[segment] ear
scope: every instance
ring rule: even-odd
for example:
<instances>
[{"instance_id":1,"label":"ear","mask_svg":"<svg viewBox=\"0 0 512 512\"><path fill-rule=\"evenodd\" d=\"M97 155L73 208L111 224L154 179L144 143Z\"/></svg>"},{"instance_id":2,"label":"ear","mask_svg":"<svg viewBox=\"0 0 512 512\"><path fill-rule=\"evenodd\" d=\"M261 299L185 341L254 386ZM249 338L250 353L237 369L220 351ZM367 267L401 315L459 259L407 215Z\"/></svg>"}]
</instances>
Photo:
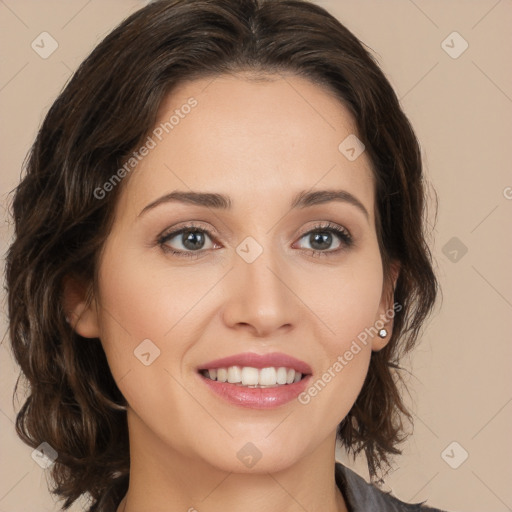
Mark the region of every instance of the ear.
<instances>
[{"instance_id":1,"label":"ear","mask_svg":"<svg viewBox=\"0 0 512 512\"><path fill-rule=\"evenodd\" d=\"M86 338L98 338L100 333L96 301L93 296L91 285L78 278L68 276L64 279L63 286L63 306L67 321L78 334Z\"/></svg>"},{"instance_id":2,"label":"ear","mask_svg":"<svg viewBox=\"0 0 512 512\"><path fill-rule=\"evenodd\" d=\"M385 347L389 342L391 338L393 326L393 320L395 313L401 309L402 305L397 305L396 310L394 307L394 292L399 275L401 266L399 260L394 260L390 263L389 276L384 282L379 309L379 315L375 320L375 325L378 332L383 327L388 333L382 338L377 332L372 339L372 351L378 351Z\"/></svg>"}]
</instances>

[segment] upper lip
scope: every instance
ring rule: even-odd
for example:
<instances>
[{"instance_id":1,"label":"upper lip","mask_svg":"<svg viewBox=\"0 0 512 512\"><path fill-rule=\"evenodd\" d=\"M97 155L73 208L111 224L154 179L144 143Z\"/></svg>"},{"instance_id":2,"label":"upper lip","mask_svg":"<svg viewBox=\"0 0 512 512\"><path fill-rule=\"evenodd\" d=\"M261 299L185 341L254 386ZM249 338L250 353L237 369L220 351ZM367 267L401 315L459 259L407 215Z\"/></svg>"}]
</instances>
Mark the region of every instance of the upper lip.
<instances>
[{"instance_id":1,"label":"upper lip","mask_svg":"<svg viewBox=\"0 0 512 512\"><path fill-rule=\"evenodd\" d=\"M198 367L198 370L203 370L221 368L226 368L232 366L263 368L270 367L282 367L291 368L303 374L312 374L312 369L307 363L287 354L277 352L262 354L248 352L230 356L205 363Z\"/></svg>"}]
</instances>

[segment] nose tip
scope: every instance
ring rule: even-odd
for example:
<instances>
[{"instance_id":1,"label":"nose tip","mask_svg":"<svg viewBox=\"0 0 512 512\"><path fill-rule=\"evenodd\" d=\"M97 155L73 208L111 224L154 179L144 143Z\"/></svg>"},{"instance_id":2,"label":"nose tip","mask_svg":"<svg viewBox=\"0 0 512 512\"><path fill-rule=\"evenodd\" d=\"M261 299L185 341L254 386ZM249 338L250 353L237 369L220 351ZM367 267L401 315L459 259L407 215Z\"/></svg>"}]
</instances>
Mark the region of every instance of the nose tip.
<instances>
[{"instance_id":1,"label":"nose tip","mask_svg":"<svg viewBox=\"0 0 512 512\"><path fill-rule=\"evenodd\" d=\"M255 336L264 337L277 330L290 329L295 322L297 305L292 294L286 284L286 275L279 275L282 271L277 269L275 264L270 267L269 260L262 255L250 264L244 261L239 261L229 279L224 308L224 321L231 328L244 328L252 330Z\"/></svg>"}]
</instances>

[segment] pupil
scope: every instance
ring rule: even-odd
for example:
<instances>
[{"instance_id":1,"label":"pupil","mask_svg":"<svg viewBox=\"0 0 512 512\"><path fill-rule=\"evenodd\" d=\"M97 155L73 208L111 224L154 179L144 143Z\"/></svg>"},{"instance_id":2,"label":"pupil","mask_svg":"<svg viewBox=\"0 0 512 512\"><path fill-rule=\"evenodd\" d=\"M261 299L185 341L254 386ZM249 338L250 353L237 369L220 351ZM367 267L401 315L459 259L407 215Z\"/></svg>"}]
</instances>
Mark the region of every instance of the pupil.
<instances>
[{"instance_id":1,"label":"pupil","mask_svg":"<svg viewBox=\"0 0 512 512\"><path fill-rule=\"evenodd\" d=\"M318 250L329 248L332 242L332 234L328 233L316 233L311 235L313 240L310 239L310 243L313 249ZM317 245L317 247L314 246Z\"/></svg>"},{"instance_id":2,"label":"pupil","mask_svg":"<svg viewBox=\"0 0 512 512\"><path fill-rule=\"evenodd\" d=\"M183 233L184 240L183 241L183 245L188 249L197 249L201 248L204 244L204 237L202 233L197 231L189 231Z\"/></svg>"}]
</instances>

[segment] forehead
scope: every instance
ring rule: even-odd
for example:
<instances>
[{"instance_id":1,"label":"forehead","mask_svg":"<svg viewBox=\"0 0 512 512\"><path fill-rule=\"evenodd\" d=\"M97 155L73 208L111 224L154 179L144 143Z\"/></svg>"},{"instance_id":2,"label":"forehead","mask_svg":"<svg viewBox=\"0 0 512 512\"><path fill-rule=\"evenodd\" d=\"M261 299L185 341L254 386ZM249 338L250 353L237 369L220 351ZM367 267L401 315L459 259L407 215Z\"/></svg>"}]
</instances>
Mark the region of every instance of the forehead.
<instances>
[{"instance_id":1,"label":"forehead","mask_svg":"<svg viewBox=\"0 0 512 512\"><path fill-rule=\"evenodd\" d=\"M123 194L130 196L130 204L139 209L156 196L178 189L183 191L220 192L233 197L233 208L253 202L261 207L265 202L286 201L298 191L320 188L343 188L358 196L373 218L373 180L370 162L365 152L352 162L339 149L340 143L357 132L356 124L349 110L328 90L303 78L292 75L271 75L262 80L253 80L241 75L233 76L223 75L186 82L175 89L161 102L155 127L149 135L154 142L154 147L137 165Z\"/></svg>"}]
</instances>

